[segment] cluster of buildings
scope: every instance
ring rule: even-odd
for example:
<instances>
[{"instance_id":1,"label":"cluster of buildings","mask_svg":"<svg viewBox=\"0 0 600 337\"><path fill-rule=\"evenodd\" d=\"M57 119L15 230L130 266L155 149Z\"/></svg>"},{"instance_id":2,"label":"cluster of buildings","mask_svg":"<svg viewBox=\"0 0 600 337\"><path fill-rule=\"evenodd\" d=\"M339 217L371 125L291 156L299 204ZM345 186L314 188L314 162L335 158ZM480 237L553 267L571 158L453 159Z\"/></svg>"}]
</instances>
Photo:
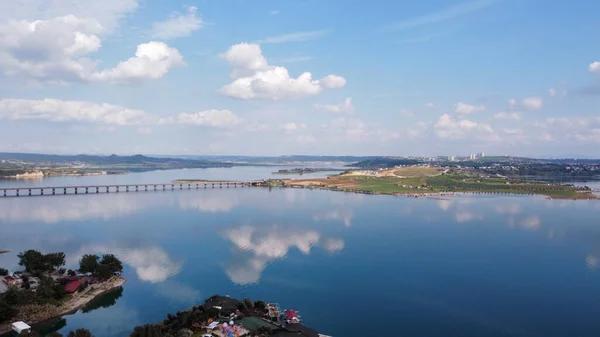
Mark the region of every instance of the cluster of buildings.
<instances>
[{"instance_id":1,"label":"cluster of buildings","mask_svg":"<svg viewBox=\"0 0 600 337\"><path fill-rule=\"evenodd\" d=\"M470 160L474 160L479 159L485 157L485 153L483 152L479 152L477 153L472 153L468 156L458 156L452 155L447 157L447 160L453 162L457 161Z\"/></svg>"}]
</instances>

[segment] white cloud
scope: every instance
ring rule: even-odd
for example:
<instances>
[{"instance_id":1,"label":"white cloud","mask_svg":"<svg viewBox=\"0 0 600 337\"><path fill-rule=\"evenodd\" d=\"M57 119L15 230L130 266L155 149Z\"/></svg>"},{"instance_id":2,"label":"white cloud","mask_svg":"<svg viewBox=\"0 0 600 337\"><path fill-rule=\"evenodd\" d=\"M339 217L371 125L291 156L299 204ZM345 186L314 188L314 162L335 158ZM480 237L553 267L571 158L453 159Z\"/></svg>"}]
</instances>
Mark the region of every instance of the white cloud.
<instances>
[{"instance_id":1,"label":"white cloud","mask_svg":"<svg viewBox=\"0 0 600 337\"><path fill-rule=\"evenodd\" d=\"M292 122L289 123L287 123L281 126L282 129L287 132L293 132L302 129L306 129L308 125L300 123L299 124Z\"/></svg>"},{"instance_id":2,"label":"white cloud","mask_svg":"<svg viewBox=\"0 0 600 337\"><path fill-rule=\"evenodd\" d=\"M152 37L160 39L171 39L189 36L193 32L203 27L203 21L197 15L197 7L193 6L188 6L186 14L174 13L165 21L154 23L153 28Z\"/></svg>"},{"instance_id":3,"label":"white cloud","mask_svg":"<svg viewBox=\"0 0 600 337\"><path fill-rule=\"evenodd\" d=\"M521 109L533 111L542 109L543 104L543 99L539 97L528 97L519 102L519 101L513 98L508 101L510 109L513 110L523 110Z\"/></svg>"},{"instance_id":4,"label":"white cloud","mask_svg":"<svg viewBox=\"0 0 600 337\"><path fill-rule=\"evenodd\" d=\"M538 139L541 141L548 142L552 142L554 139L555 138L551 135L547 133L543 133L539 135Z\"/></svg>"},{"instance_id":5,"label":"white cloud","mask_svg":"<svg viewBox=\"0 0 600 337\"><path fill-rule=\"evenodd\" d=\"M548 91L549 95L553 97L557 95L557 90L554 88L550 88Z\"/></svg>"},{"instance_id":6,"label":"white cloud","mask_svg":"<svg viewBox=\"0 0 600 337\"><path fill-rule=\"evenodd\" d=\"M507 120L519 120L521 119L521 115L519 113L515 112L500 112L502 113L498 113L493 116L494 119Z\"/></svg>"},{"instance_id":7,"label":"white cloud","mask_svg":"<svg viewBox=\"0 0 600 337\"><path fill-rule=\"evenodd\" d=\"M348 209L349 210L336 210L324 213L318 213L312 216L315 221L330 220L335 220L343 222L346 227L351 227L352 219L354 215L352 210Z\"/></svg>"},{"instance_id":8,"label":"white cloud","mask_svg":"<svg viewBox=\"0 0 600 337\"><path fill-rule=\"evenodd\" d=\"M290 57L282 59L281 60L282 63L290 63L303 62L308 61L313 59L315 57L309 56L296 56L294 57Z\"/></svg>"},{"instance_id":9,"label":"white cloud","mask_svg":"<svg viewBox=\"0 0 600 337\"><path fill-rule=\"evenodd\" d=\"M435 104L431 102L428 102L427 104L426 102L424 106L427 108L435 108Z\"/></svg>"},{"instance_id":10,"label":"white cloud","mask_svg":"<svg viewBox=\"0 0 600 337\"><path fill-rule=\"evenodd\" d=\"M314 107L319 110L323 110L336 113L351 114L354 112L354 107L352 103L352 98L348 97L341 103L333 105L321 104L315 104Z\"/></svg>"},{"instance_id":11,"label":"white cloud","mask_svg":"<svg viewBox=\"0 0 600 337\"><path fill-rule=\"evenodd\" d=\"M589 65L589 71L595 73L599 73L600 75L600 62L594 62Z\"/></svg>"},{"instance_id":12,"label":"white cloud","mask_svg":"<svg viewBox=\"0 0 600 337\"><path fill-rule=\"evenodd\" d=\"M510 129L512 128L504 128L503 131L505 134L510 135L522 135L524 134L523 130L516 128Z\"/></svg>"},{"instance_id":13,"label":"white cloud","mask_svg":"<svg viewBox=\"0 0 600 337\"><path fill-rule=\"evenodd\" d=\"M553 87L548 89L548 94L552 97L563 97L567 96L567 90L561 90Z\"/></svg>"},{"instance_id":14,"label":"white cloud","mask_svg":"<svg viewBox=\"0 0 600 337\"><path fill-rule=\"evenodd\" d=\"M163 77L172 67L185 65L183 58L180 54L177 49L168 47L167 45L161 42L151 42L138 45L135 57L131 57L126 61L119 63L115 68L99 72L92 75L92 80L106 81L116 83L133 83L148 79L157 79Z\"/></svg>"},{"instance_id":15,"label":"white cloud","mask_svg":"<svg viewBox=\"0 0 600 337\"><path fill-rule=\"evenodd\" d=\"M312 31L298 32L281 35L276 36L268 37L262 40L257 41L256 43L261 44L270 44L291 42L295 42L312 40L321 37L330 33L330 30L319 30L317 31Z\"/></svg>"},{"instance_id":16,"label":"white cloud","mask_svg":"<svg viewBox=\"0 0 600 337\"><path fill-rule=\"evenodd\" d=\"M108 104L99 104L81 101L65 101L53 99L34 100L20 99L0 99L0 119L15 120L43 120L57 122L81 122L103 124L112 126L181 124L215 127L224 127L236 125L243 120L228 110L207 110L194 113L182 113L175 117L161 118L155 115L147 113L141 110L131 109L116 105ZM150 128L138 128L139 133L150 133Z\"/></svg>"},{"instance_id":17,"label":"white cloud","mask_svg":"<svg viewBox=\"0 0 600 337\"><path fill-rule=\"evenodd\" d=\"M538 230L541 226L541 220L536 216L530 216L521 221L521 226L525 228L525 229L534 230Z\"/></svg>"},{"instance_id":18,"label":"white cloud","mask_svg":"<svg viewBox=\"0 0 600 337\"><path fill-rule=\"evenodd\" d=\"M459 102L454 105L454 110L457 114L461 115L465 115L480 112L486 111L486 107L483 105L477 105L479 106L474 105L470 105L462 102Z\"/></svg>"},{"instance_id":19,"label":"white cloud","mask_svg":"<svg viewBox=\"0 0 600 337\"><path fill-rule=\"evenodd\" d=\"M297 142L302 143L313 143L317 141L317 140L314 136L310 135L299 135L296 139Z\"/></svg>"},{"instance_id":20,"label":"white cloud","mask_svg":"<svg viewBox=\"0 0 600 337\"><path fill-rule=\"evenodd\" d=\"M439 138L446 139L461 139L471 137L481 140L490 141L494 141L499 139L489 124L478 123L468 120L457 120L448 114L443 114L435 124L434 127L436 134Z\"/></svg>"},{"instance_id":21,"label":"white cloud","mask_svg":"<svg viewBox=\"0 0 600 337\"><path fill-rule=\"evenodd\" d=\"M126 82L160 78L173 66L183 64L183 59L176 49L170 48L163 43L153 42L139 45L136 56L112 69L100 71L96 69L98 62L87 57L101 48L101 37L108 29L95 19L77 17L73 15L68 15L44 20L29 21L25 20L17 21L13 20L0 24L0 71L6 76L22 77L29 80L61 84L65 83L94 81Z\"/></svg>"},{"instance_id":22,"label":"white cloud","mask_svg":"<svg viewBox=\"0 0 600 337\"><path fill-rule=\"evenodd\" d=\"M99 22L102 26L111 31L118 27L119 21L137 9L139 5L140 0L105 0L101 1L93 0L18 0L13 1L0 1L0 21L15 20L30 20L32 19L43 20L70 15L81 18L93 18Z\"/></svg>"},{"instance_id":23,"label":"white cloud","mask_svg":"<svg viewBox=\"0 0 600 337\"><path fill-rule=\"evenodd\" d=\"M462 223L471 221L476 220L482 220L484 217L482 215L474 213L469 211L463 210L456 212L455 217L457 223Z\"/></svg>"},{"instance_id":24,"label":"white cloud","mask_svg":"<svg viewBox=\"0 0 600 337\"><path fill-rule=\"evenodd\" d=\"M144 111L125 108L117 105L105 104L97 104L89 102L75 101L65 101L53 99L36 100L16 99L2 99L0 102L0 119L17 120L44 120L58 122L89 122L113 125L136 125L144 123L149 117Z\"/></svg>"},{"instance_id":25,"label":"white cloud","mask_svg":"<svg viewBox=\"0 0 600 337\"><path fill-rule=\"evenodd\" d=\"M233 69L232 74L233 82L221 88L221 93L231 97L242 99L265 99L278 100L288 98L296 98L304 96L317 94L328 88L339 88L345 86L346 82L344 78L334 75L329 75L320 80L313 80L311 73L305 72L297 78L290 77L287 69L279 66L269 66L263 55L260 46L256 44L241 43L233 46L223 56Z\"/></svg>"},{"instance_id":26,"label":"white cloud","mask_svg":"<svg viewBox=\"0 0 600 337\"><path fill-rule=\"evenodd\" d=\"M206 110L195 113L181 113L175 118L160 119L159 124L178 124L204 126L217 127L227 127L235 125L241 122L243 120L229 110Z\"/></svg>"}]
</instances>

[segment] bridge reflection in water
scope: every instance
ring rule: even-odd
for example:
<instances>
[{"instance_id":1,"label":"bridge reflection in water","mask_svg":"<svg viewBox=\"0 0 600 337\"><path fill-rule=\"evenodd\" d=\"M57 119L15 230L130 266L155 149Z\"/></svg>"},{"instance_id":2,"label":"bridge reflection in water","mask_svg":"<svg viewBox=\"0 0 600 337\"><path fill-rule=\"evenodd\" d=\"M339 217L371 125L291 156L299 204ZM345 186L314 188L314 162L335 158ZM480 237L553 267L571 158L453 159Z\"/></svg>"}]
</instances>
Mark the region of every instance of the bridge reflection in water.
<instances>
[{"instance_id":1,"label":"bridge reflection in water","mask_svg":"<svg viewBox=\"0 0 600 337\"><path fill-rule=\"evenodd\" d=\"M70 195L109 193L130 192L185 189L216 188L220 188L258 186L265 186L265 181L208 181L184 183L158 184L138 184L116 185L101 185L79 186L61 186L47 187L43 186L37 187L0 188L0 196L7 197L32 196Z\"/></svg>"}]
</instances>

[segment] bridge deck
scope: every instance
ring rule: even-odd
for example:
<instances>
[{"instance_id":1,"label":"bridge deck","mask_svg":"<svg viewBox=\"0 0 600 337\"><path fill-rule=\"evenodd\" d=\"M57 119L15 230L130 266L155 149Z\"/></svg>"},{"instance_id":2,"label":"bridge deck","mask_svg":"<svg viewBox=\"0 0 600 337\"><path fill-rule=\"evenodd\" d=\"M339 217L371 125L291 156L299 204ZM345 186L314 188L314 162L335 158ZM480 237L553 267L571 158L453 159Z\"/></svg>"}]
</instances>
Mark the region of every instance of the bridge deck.
<instances>
[{"instance_id":1,"label":"bridge deck","mask_svg":"<svg viewBox=\"0 0 600 337\"><path fill-rule=\"evenodd\" d=\"M259 186L263 181L197 181L199 182L163 183L127 184L97 185L84 185L62 186L43 186L21 187L0 187L0 195L5 197L14 196L37 195L54 195L77 194L90 194L89 190L92 190L91 194L117 192L131 192L138 191L140 187L144 190L150 190L169 187L173 189L178 186L182 189L187 186L190 190L193 187L200 188L200 186L208 187L237 186ZM43 193L48 190L53 192L50 194ZM80 190L85 191L85 193L79 193ZM27 194L20 194L23 190ZM39 192L34 194L31 192Z\"/></svg>"}]
</instances>

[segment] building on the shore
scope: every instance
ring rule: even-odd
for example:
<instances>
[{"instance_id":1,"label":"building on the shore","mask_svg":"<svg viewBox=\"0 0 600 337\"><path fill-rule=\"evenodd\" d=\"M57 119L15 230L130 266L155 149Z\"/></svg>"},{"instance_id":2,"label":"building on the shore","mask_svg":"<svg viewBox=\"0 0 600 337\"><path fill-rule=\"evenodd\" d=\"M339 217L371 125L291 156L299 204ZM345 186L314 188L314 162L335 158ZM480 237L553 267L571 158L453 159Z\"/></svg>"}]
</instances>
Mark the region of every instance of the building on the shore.
<instances>
[{"instance_id":1,"label":"building on the shore","mask_svg":"<svg viewBox=\"0 0 600 337\"><path fill-rule=\"evenodd\" d=\"M18 335L31 333L31 327L27 324L21 321L19 321L11 324L11 327L12 331Z\"/></svg>"},{"instance_id":2,"label":"building on the shore","mask_svg":"<svg viewBox=\"0 0 600 337\"><path fill-rule=\"evenodd\" d=\"M16 286L22 284L22 282L23 282L21 278L17 278L13 276L6 276L4 279L4 283L5 283L9 286Z\"/></svg>"},{"instance_id":3,"label":"building on the shore","mask_svg":"<svg viewBox=\"0 0 600 337\"><path fill-rule=\"evenodd\" d=\"M286 321L288 324L292 324L299 323L300 321L299 317L296 311L295 310L291 310L287 309L289 310L285 310L284 314L285 314Z\"/></svg>"},{"instance_id":4,"label":"building on the shore","mask_svg":"<svg viewBox=\"0 0 600 337\"><path fill-rule=\"evenodd\" d=\"M284 327L277 329L273 331L271 336L276 337L319 337L319 334L314 330L297 323L293 324L288 324Z\"/></svg>"},{"instance_id":5,"label":"building on the shore","mask_svg":"<svg viewBox=\"0 0 600 337\"><path fill-rule=\"evenodd\" d=\"M75 280L66 284L64 287L65 292L70 294L74 293L78 290L81 285L81 282L77 280Z\"/></svg>"}]
</instances>

